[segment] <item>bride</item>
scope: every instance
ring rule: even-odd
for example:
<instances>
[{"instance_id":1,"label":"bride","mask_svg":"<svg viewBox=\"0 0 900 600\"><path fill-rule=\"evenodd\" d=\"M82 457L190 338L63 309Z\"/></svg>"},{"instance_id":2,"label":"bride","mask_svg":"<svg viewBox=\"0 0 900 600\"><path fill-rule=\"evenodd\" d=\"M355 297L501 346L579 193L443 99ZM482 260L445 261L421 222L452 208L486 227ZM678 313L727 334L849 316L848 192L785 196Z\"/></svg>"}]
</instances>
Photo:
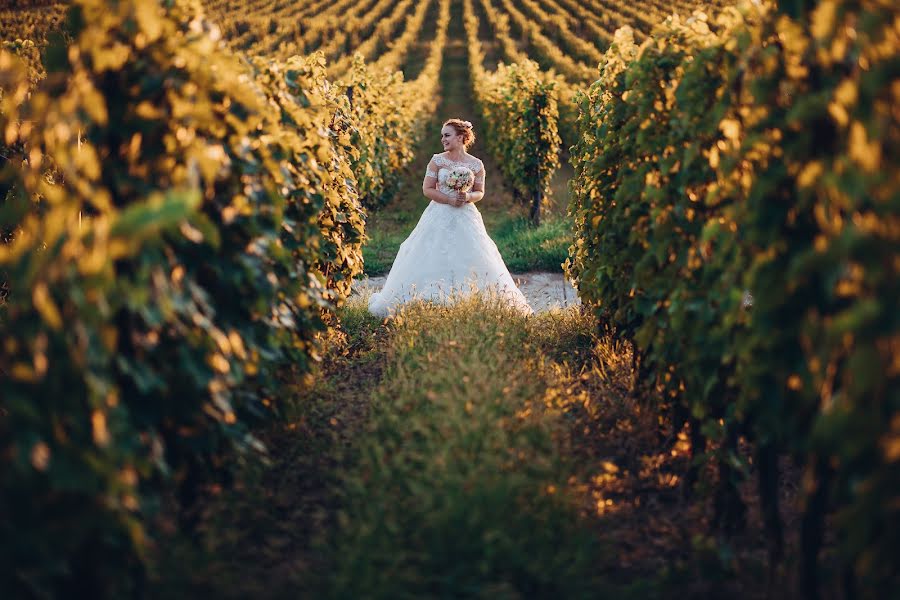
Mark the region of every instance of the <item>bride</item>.
<instances>
[{"instance_id":1,"label":"bride","mask_svg":"<svg viewBox=\"0 0 900 600\"><path fill-rule=\"evenodd\" d=\"M445 152L434 155L428 165L423 183L423 194L431 200L411 234L401 245L382 290L371 296L368 306L369 312L383 317L394 311L399 305L413 299L425 299L446 303L453 293L465 293L473 288L497 293L506 301L525 314L533 313L525 297L515 284L495 244L487 233L480 213L474 204L484 197L485 172L482 161L466 152L475 139L471 122L450 118L441 128L441 139ZM460 167L468 168L475 177L470 191L456 191L447 177L465 170Z\"/></svg>"}]
</instances>

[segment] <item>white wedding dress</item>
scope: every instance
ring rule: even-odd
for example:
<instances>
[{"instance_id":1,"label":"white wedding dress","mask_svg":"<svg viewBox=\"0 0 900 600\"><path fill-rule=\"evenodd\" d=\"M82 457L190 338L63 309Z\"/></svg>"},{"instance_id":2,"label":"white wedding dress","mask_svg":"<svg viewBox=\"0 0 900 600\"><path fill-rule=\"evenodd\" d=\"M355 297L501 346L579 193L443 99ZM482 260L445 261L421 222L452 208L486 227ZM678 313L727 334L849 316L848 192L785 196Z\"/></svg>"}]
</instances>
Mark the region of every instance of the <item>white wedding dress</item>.
<instances>
[{"instance_id":1,"label":"white wedding dress","mask_svg":"<svg viewBox=\"0 0 900 600\"><path fill-rule=\"evenodd\" d=\"M393 312L402 304L414 299L425 299L446 304L455 295L464 295L474 291L495 293L525 315L533 312L525 297L515 284L495 244L486 231L481 214L472 202L456 207L431 201L424 211L417 225L401 246L381 291L373 294L367 307L372 314L383 317ZM446 177L453 166L466 166L474 172L476 182L484 182L484 167L480 160L473 157L457 162L437 153L431 160L438 168L436 173L429 169L425 175L437 178L437 189L450 197L456 193L446 185Z\"/></svg>"}]
</instances>

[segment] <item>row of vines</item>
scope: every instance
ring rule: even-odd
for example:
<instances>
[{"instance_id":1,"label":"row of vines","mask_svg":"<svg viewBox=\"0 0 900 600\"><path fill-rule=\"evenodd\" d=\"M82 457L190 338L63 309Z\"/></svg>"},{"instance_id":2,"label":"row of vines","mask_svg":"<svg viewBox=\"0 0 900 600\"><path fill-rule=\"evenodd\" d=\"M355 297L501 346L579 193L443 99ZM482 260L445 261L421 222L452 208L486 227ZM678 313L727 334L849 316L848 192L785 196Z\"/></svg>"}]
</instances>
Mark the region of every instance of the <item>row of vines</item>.
<instances>
[{"instance_id":1,"label":"row of vines","mask_svg":"<svg viewBox=\"0 0 900 600\"><path fill-rule=\"evenodd\" d=\"M21 597L62 596L75 584L86 594L120 597L137 594L154 549L154 526L173 497L189 516L210 480L222 481L239 452L263 450L253 431L279 414L279 385L311 378L326 335L361 263L365 216L391 199L434 111L450 18L451 0L388 2L384 0L207 0L211 20L194 0L74 0L64 22L60 5L30 14L0 8L4 28L16 18L17 35L0 34L0 328L0 589ZM746 510L738 490L753 465L773 566L784 557L786 532L778 502L779 467L787 456L803 470L799 579L809 599L819 592L821 546L829 526L837 533L841 582L850 597L900 589L900 488L900 113L900 17L893 2L837 0L780 5L608 0L462 0L470 79L491 152L518 196L528 199L536 223L563 150L576 168L570 211L577 232L566 268L603 323L634 343L644 394L689 432L695 459L687 487L713 471L713 525L725 534L746 525ZM479 21L487 23L504 64L489 65ZM432 31L414 78L402 69Z\"/></svg>"},{"instance_id":2,"label":"row of vines","mask_svg":"<svg viewBox=\"0 0 900 600\"><path fill-rule=\"evenodd\" d=\"M645 39L653 24L672 11L690 12L701 6L689 1L674 3L666 8L649 3L639 9L614 2L583 3L548 0L527 0L519 3L508 0L465 0L463 4L472 83L479 110L487 126L491 150L516 195L525 198L531 205L532 223L539 223L541 211L549 192L549 183L559 165L558 155L565 156L567 149L579 139L577 94L596 78L597 68L616 28L628 26L639 39ZM479 20L485 21L502 62L498 66L485 64L485 52L478 36ZM720 10L716 3L711 9Z\"/></svg>"},{"instance_id":3,"label":"row of vines","mask_svg":"<svg viewBox=\"0 0 900 600\"><path fill-rule=\"evenodd\" d=\"M430 2L434 32L417 77L408 81L396 69L424 28L425 7L400 20L409 33L389 51L357 54L335 74L322 52L279 59L240 51L221 32L234 24L213 22L196 1L74 0L64 17L46 11L55 34L5 43L0 56L0 221L4 235L0 250L0 329L4 330L0 352L0 589L14 597L63 597L74 587L97 598L139 595L157 548L160 523L176 504L187 532L210 486L227 484L232 465L242 453L266 451L253 432L282 412L284 382L309 382L353 277L361 273L365 216L391 197L433 112L449 19L449 0Z\"/></svg>"},{"instance_id":4,"label":"row of vines","mask_svg":"<svg viewBox=\"0 0 900 600\"><path fill-rule=\"evenodd\" d=\"M521 64L531 59L539 64L544 77L554 81L559 111L557 127L566 149L578 140L576 94L596 79L598 63L603 62L603 53L619 28L630 27L637 41L646 39L653 27L674 12L689 15L698 9L717 13L727 3L717 2L705 3L692 0L670 1L645 0L637 5L617 0L592 0L585 2L570 0L525 0L519 3L508 0L477 0L475 10L476 17L487 21L505 62Z\"/></svg>"},{"instance_id":5,"label":"row of vines","mask_svg":"<svg viewBox=\"0 0 900 600\"><path fill-rule=\"evenodd\" d=\"M536 63L528 60L510 65L500 64L495 71L488 71L483 67L484 59L478 35L478 23L474 14L471 0L464 0L463 15L468 47L469 73L477 104L487 128L486 132L490 151L496 157L504 176L516 195L529 202L532 223L539 224L542 210L550 196L550 181L559 164L560 140L557 132L558 110L554 82L543 74Z\"/></svg>"},{"instance_id":6,"label":"row of vines","mask_svg":"<svg viewBox=\"0 0 900 600\"><path fill-rule=\"evenodd\" d=\"M809 11L791 4L780 11L754 2L722 10L715 19L670 17L639 46L628 29L620 30L607 51L597 80L580 98L579 139L571 151L576 172L570 208L577 230L567 267L583 298L616 333L634 342L647 395L678 424L688 424L695 460L688 482L695 482L704 466L715 473L713 526L727 533L746 525L746 511L738 489L753 464L773 566L785 558L785 531L779 504L779 467L787 456L802 469L802 519L792 537L800 542L798 579L806 597L816 599L825 580L849 597L886 597L900 589L900 318L900 17L896 3L826 0ZM827 530L833 528L838 554L826 560L842 567L828 574L819 569L819 559Z\"/></svg>"}]
</instances>

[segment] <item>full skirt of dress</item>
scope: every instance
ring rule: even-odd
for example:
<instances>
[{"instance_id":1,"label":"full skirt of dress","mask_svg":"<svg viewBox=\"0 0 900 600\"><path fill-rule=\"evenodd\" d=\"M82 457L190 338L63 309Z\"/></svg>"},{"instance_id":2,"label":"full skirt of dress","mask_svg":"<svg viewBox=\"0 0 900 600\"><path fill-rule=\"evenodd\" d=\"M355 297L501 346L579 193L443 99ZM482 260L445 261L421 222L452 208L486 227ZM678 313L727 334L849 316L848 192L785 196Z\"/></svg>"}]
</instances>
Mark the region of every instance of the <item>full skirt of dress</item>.
<instances>
[{"instance_id":1,"label":"full skirt of dress","mask_svg":"<svg viewBox=\"0 0 900 600\"><path fill-rule=\"evenodd\" d=\"M457 207L430 201L413 231L401 245L382 289L371 296L367 307L372 314L383 317L394 312L403 303L416 299L422 299L445 303L455 297L476 291L495 293L522 313L529 314L533 312L525 297L515 284L495 244L486 231L481 214L472 203Z\"/></svg>"}]
</instances>

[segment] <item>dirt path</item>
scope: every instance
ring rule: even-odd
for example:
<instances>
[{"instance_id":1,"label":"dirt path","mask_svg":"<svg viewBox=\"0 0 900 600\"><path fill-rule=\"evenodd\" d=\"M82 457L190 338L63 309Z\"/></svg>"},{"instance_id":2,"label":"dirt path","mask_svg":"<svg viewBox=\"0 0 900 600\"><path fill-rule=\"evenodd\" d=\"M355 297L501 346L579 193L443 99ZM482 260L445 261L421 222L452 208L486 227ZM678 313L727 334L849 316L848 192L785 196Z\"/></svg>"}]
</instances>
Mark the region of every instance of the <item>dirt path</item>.
<instances>
[{"instance_id":1,"label":"dirt path","mask_svg":"<svg viewBox=\"0 0 900 600\"><path fill-rule=\"evenodd\" d=\"M554 308L563 308L580 303L576 290L562 273L546 272L530 272L526 273L513 274L513 278L519 288L523 292L532 308L536 311L541 312L550 310ZM354 282L352 294L365 294L370 290L375 293L380 290L386 280L386 276L374 276L361 278Z\"/></svg>"}]
</instances>

